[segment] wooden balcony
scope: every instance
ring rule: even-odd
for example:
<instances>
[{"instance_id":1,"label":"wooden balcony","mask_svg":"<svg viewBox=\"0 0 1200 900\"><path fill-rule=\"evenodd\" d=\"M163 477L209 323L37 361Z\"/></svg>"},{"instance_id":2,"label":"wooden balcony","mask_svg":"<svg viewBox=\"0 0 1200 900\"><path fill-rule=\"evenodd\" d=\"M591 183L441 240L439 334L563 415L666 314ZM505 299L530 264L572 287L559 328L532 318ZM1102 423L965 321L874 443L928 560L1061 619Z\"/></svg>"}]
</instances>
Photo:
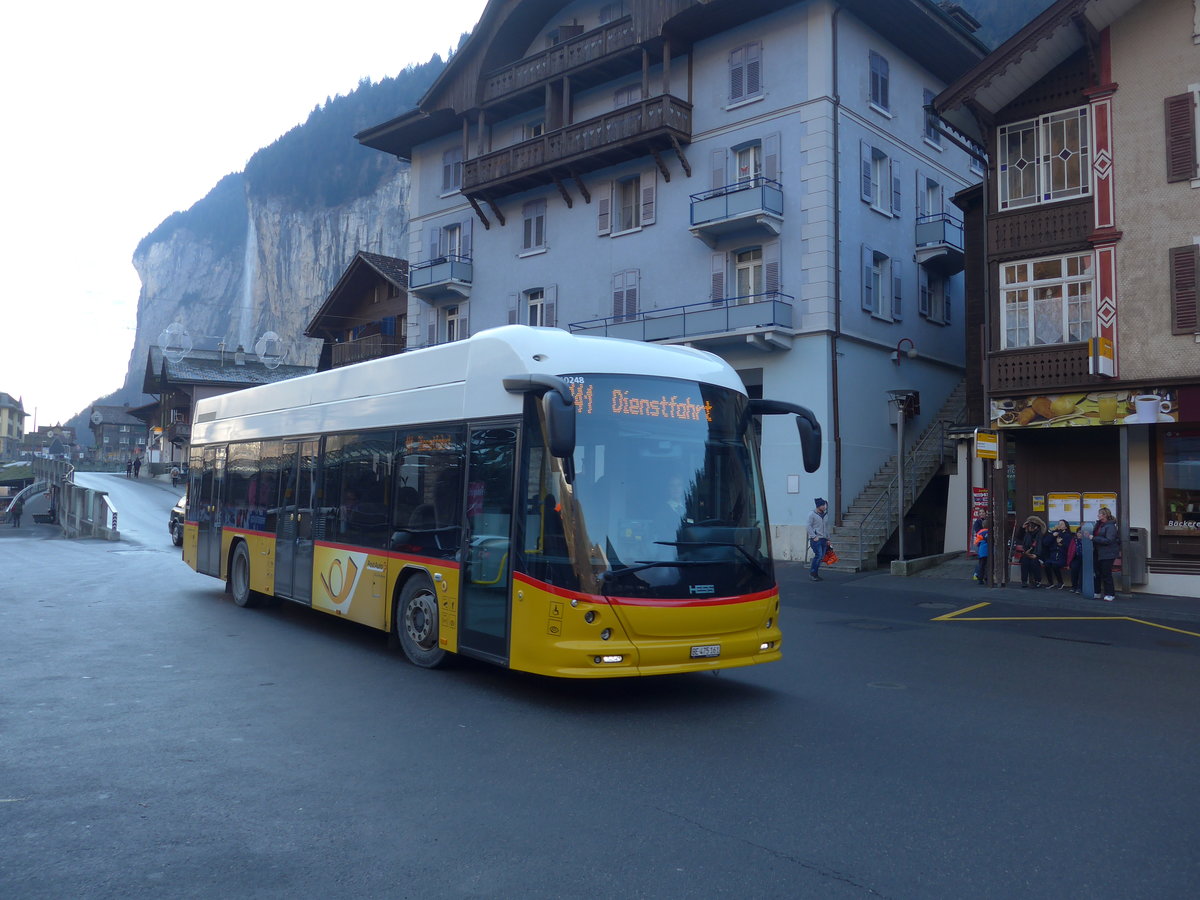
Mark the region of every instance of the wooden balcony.
<instances>
[{"instance_id":1,"label":"wooden balcony","mask_svg":"<svg viewBox=\"0 0 1200 900\"><path fill-rule=\"evenodd\" d=\"M671 149L674 141L687 144L691 137L691 104L670 95L660 95L545 134L466 161L463 174L463 193L496 196L516 193L642 156Z\"/></svg>"},{"instance_id":2,"label":"wooden balcony","mask_svg":"<svg viewBox=\"0 0 1200 900\"><path fill-rule=\"evenodd\" d=\"M1084 199L1024 208L990 217L988 225L988 252L992 259L1017 256L1048 255L1058 251L1078 248L1085 244L1093 228L1093 200L1089 197Z\"/></svg>"},{"instance_id":3,"label":"wooden balcony","mask_svg":"<svg viewBox=\"0 0 1200 900\"><path fill-rule=\"evenodd\" d=\"M990 390L993 394L1008 393L1029 395L1068 388L1089 389L1104 383L1106 379L1089 374L1088 346L1085 342L995 352L989 356Z\"/></svg>"},{"instance_id":4,"label":"wooden balcony","mask_svg":"<svg viewBox=\"0 0 1200 900\"><path fill-rule=\"evenodd\" d=\"M357 339L332 345L332 367L336 368L396 354L404 350L403 338L392 335L375 334Z\"/></svg>"},{"instance_id":5,"label":"wooden balcony","mask_svg":"<svg viewBox=\"0 0 1200 900\"><path fill-rule=\"evenodd\" d=\"M554 78L570 75L575 89L584 89L593 83L601 83L623 74L640 71L641 63L632 16L626 16L484 75L481 80L481 104L490 107L541 87Z\"/></svg>"},{"instance_id":6,"label":"wooden balcony","mask_svg":"<svg viewBox=\"0 0 1200 900\"><path fill-rule=\"evenodd\" d=\"M190 423L183 420L177 420L170 423L166 428L165 435L167 442L177 445L187 445L190 440Z\"/></svg>"}]
</instances>

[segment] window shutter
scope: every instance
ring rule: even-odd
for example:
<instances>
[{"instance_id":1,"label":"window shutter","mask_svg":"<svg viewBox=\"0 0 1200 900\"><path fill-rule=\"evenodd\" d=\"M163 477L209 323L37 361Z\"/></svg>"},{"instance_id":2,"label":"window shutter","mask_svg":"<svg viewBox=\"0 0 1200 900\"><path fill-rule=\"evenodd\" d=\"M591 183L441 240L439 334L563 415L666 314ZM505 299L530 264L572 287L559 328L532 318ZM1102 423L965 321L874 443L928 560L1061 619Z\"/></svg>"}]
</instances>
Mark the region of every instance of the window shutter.
<instances>
[{"instance_id":1,"label":"window shutter","mask_svg":"<svg viewBox=\"0 0 1200 900\"><path fill-rule=\"evenodd\" d=\"M469 323L468 314L464 311L460 313L458 324L458 339L461 340L470 336Z\"/></svg>"},{"instance_id":2,"label":"window shutter","mask_svg":"<svg viewBox=\"0 0 1200 900\"><path fill-rule=\"evenodd\" d=\"M622 271L614 274L612 280L612 317L620 322L623 315L624 303L625 279L626 273Z\"/></svg>"},{"instance_id":3,"label":"window shutter","mask_svg":"<svg viewBox=\"0 0 1200 900\"><path fill-rule=\"evenodd\" d=\"M915 215L919 218L928 214L930 211L927 206L927 202L924 173L918 169L915 174Z\"/></svg>"},{"instance_id":4,"label":"window shutter","mask_svg":"<svg viewBox=\"0 0 1200 900\"><path fill-rule=\"evenodd\" d=\"M600 185L597 194L597 235L607 235L611 233L611 184Z\"/></svg>"},{"instance_id":5,"label":"window shutter","mask_svg":"<svg viewBox=\"0 0 1200 900\"><path fill-rule=\"evenodd\" d=\"M644 176L641 180L641 215L640 224L644 226L655 223L656 199L656 170L651 170L648 176Z\"/></svg>"},{"instance_id":6,"label":"window shutter","mask_svg":"<svg viewBox=\"0 0 1200 900\"><path fill-rule=\"evenodd\" d=\"M745 53L744 48L738 48L730 53L729 64L729 101L741 100L744 95L744 67Z\"/></svg>"},{"instance_id":7,"label":"window shutter","mask_svg":"<svg viewBox=\"0 0 1200 900\"><path fill-rule=\"evenodd\" d=\"M432 322L428 324L427 331L427 339L426 344L430 346L437 344L437 322Z\"/></svg>"},{"instance_id":8,"label":"window shutter","mask_svg":"<svg viewBox=\"0 0 1200 900\"><path fill-rule=\"evenodd\" d=\"M753 96L758 94L762 91L761 78L761 43L755 42L746 46L745 83L745 96Z\"/></svg>"},{"instance_id":9,"label":"window shutter","mask_svg":"<svg viewBox=\"0 0 1200 900\"><path fill-rule=\"evenodd\" d=\"M1190 92L1166 98L1165 103L1166 148L1167 158L1167 182L1173 182L1189 180L1197 177L1197 163L1195 95Z\"/></svg>"},{"instance_id":10,"label":"window shutter","mask_svg":"<svg viewBox=\"0 0 1200 900\"><path fill-rule=\"evenodd\" d=\"M767 294L778 294L781 290L781 258L779 241L763 245L764 281L764 289Z\"/></svg>"},{"instance_id":11,"label":"window shutter","mask_svg":"<svg viewBox=\"0 0 1200 900\"><path fill-rule=\"evenodd\" d=\"M864 140L860 140L861 181L860 190L862 200L868 203L872 202L873 193L872 188L872 147Z\"/></svg>"},{"instance_id":12,"label":"window shutter","mask_svg":"<svg viewBox=\"0 0 1200 900\"><path fill-rule=\"evenodd\" d=\"M557 327L556 315L557 295L557 285L550 285L545 288L544 301L544 320L543 324L548 327Z\"/></svg>"},{"instance_id":13,"label":"window shutter","mask_svg":"<svg viewBox=\"0 0 1200 900\"><path fill-rule=\"evenodd\" d=\"M473 217L467 217L461 224L461 253L462 257L468 260L472 258L473 238Z\"/></svg>"},{"instance_id":14,"label":"window shutter","mask_svg":"<svg viewBox=\"0 0 1200 900\"><path fill-rule=\"evenodd\" d=\"M518 299L518 295L511 292L508 296L507 321L510 325L519 323Z\"/></svg>"},{"instance_id":15,"label":"window shutter","mask_svg":"<svg viewBox=\"0 0 1200 900\"><path fill-rule=\"evenodd\" d=\"M439 251L441 232L440 226L431 226L427 228L426 236L426 245L429 249L429 260L436 259L439 255Z\"/></svg>"},{"instance_id":16,"label":"window shutter","mask_svg":"<svg viewBox=\"0 0 1200 900\"><path fill-rule=\"evenodd\" d=\"M918 311L920 316L929 317L931 314L929 280L927 270L922 266L918 264L918 287L919 291L918 304Z\"/></svg>"},{"instance_id":17,"label":"window shutter","mask_svg":"<svg viewBox=\"0 0 1200 900\"><path fill-rule=\"evenodd\" d=\"M727 183L726 179L727 165L727 150L723 148L712 151L711 160L711 188L714 190L724 187Z\"/></svg>"},{"instance_id":18,"label":"window shutter","mask_svg":"<svg viewBox=\"0 0 1200 900\"><path fill-rule=\"evenodd\" d=\"M725 298L726 258L725 253L714 253L711 258L711 278L710 299L715 305L723 302Z\"/></svg>"},{"instance_id":19,"label":"window shutter","mask_svg":"<svg viewBox=\"0 0 1200 900\"><path fill-rule=\"evenodd\" d=\"M869 312L874 312L875 306L872 290L873 270L873 250L864 243L861 247L861 266L863 274L862 297L861 301L863 309Z\"/></svg>"},{"instance_id":20,"label":"window shutter","mask_svg":"<svg viewBox=\"0 0 1200 900\"><path fill-rule=\"evenodd\" d=\"M626 272L625 289L625 314L628 319L637 316L639 304L640 271L636 269L631 269Z\"/></svg>"},{"instance_id":21,"label":"window shutter","mask_svg":"<svg viewBox=\"0 0 1200 900\"><path fill-rule=\"evenodd\" d=\"M900 166L897 160L893 159L889 159L889 170L891 174L891 182L892 196L891 211L894 216L899 216L901 213L901 189Z\"/></svg>"},{"instance_id":22,"label":"window shutter","mask_svg":"<svg viewBox=\"0 0 1200 900\"><path fill-rule=\"evenodd\" d=\"M901 264L898 259L894 258L891 262L892 296L892 305L891 312L893 320L898 321L902 320L903 314L902 289L903 285Z\"/></svg>"},{"instance_id":23,"label":"window shutter","mask_svg":"<svg viewBox=\"0 0 1200 900\"><path fill-rule=\"evenodd\" d=\"M943 323L949 325L952 319L953 298L952 289L953 282L950 278L946 278L943 283L944 301Z\"/></svg>"},{"instance_id":24,"label":"window shutter","mask_svg":"<svg viewBox=\"0 0 1200 900\"><path fill-rule=\"evenodd\" d=\"M776 182L780 181L780 157L781 137L780 133L776 132L765 137L763 141L763 156L764 160L763 171L765 178Z\"/></svg>"},{"instance_id":25,"label":"window shutter","mask_svg":"<svg viewBox=\"0 0 1200 900\"><path fill-rule=\"evenodd\" d=\"M1172 334L1186 334L1200 332L1200 321L1198 321L1198 275L1200 275L1200 245L1192 245L1169 249Z\"/></svg>"}]
</instances>

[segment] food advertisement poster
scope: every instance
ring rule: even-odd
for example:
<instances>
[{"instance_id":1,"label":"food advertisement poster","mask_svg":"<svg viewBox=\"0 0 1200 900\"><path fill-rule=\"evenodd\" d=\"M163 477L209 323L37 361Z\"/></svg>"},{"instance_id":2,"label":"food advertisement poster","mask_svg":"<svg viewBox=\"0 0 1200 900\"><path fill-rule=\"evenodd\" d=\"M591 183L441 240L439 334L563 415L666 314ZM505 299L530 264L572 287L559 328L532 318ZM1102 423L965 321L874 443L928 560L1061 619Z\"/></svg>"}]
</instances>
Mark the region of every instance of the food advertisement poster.
<instances>
[{"instance_id":1,"label":"food advertisement poster","mask_svg":"<svg viewBox=\"0 0 1200 900\"><path fill-rule=\"evenodd\" d=\"M1176 395L1169 389L1148 389L1144 391L1119 390L995 399L991 401L990 417L992 428L1039 427L1066 427L1168 423L1178 421L1179 409Z\"/></svg>"}]
</instances>

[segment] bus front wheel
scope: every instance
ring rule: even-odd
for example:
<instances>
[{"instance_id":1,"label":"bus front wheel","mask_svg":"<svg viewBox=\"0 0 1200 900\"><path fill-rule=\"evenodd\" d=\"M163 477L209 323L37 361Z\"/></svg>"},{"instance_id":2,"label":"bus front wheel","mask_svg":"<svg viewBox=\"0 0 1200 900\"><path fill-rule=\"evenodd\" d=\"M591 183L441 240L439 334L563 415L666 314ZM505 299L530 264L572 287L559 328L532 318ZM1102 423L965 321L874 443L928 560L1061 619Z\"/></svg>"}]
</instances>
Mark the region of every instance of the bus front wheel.
<instances>
[{"instance_id":1,"label":"bus front wheel","mask_svg":"<svg viewBox=\"0 0 1200 900\"><path fill-rule=\"evenodd\" d=\"M256 592L252 591L250 587L250 559L247 545L243 542L239 542L234 550L230 565L230 585L234 602L241 607L252 607L258 605Z\"/></svg>"},{"instance_id":2,"label":"bus front wheel","mask_svg":"<svg viewBox=\"0 0 1200 900\"><path fill-rule=\"evenodd\" d=\"M426 578L418 576L410 579L405 585L398 599L394 625L397 638L407 658L415 665L425 668L433 668L442 665L448 654L439 647L439 619L437 598L432 585Z\"/></svg>"}]
</instances>

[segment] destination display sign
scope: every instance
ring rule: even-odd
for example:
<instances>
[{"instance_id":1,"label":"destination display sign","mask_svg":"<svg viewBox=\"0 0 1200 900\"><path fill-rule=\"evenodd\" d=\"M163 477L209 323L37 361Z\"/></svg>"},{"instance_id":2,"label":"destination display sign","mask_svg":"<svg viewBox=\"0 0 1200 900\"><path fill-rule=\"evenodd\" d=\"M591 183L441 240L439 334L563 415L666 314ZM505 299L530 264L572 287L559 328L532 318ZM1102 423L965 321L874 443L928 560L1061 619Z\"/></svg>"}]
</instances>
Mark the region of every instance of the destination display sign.
<instances>
[{"instance_id":1,"label":"destination display sign","mask_svg":"<svg viewBox=\"0 0 1200 900\"><path fill-rule=\"evenodd\" d=\"M713 406L711 402L699 396L698 403L689 393L682 396L657 392L648 383L640 388L636 383L629 388L622 387L609 375L604 380L609 383L599 390L587 376L564 376L579 415L589 416L594 414L713 422Z\"/></svg>"}]
</instances>

